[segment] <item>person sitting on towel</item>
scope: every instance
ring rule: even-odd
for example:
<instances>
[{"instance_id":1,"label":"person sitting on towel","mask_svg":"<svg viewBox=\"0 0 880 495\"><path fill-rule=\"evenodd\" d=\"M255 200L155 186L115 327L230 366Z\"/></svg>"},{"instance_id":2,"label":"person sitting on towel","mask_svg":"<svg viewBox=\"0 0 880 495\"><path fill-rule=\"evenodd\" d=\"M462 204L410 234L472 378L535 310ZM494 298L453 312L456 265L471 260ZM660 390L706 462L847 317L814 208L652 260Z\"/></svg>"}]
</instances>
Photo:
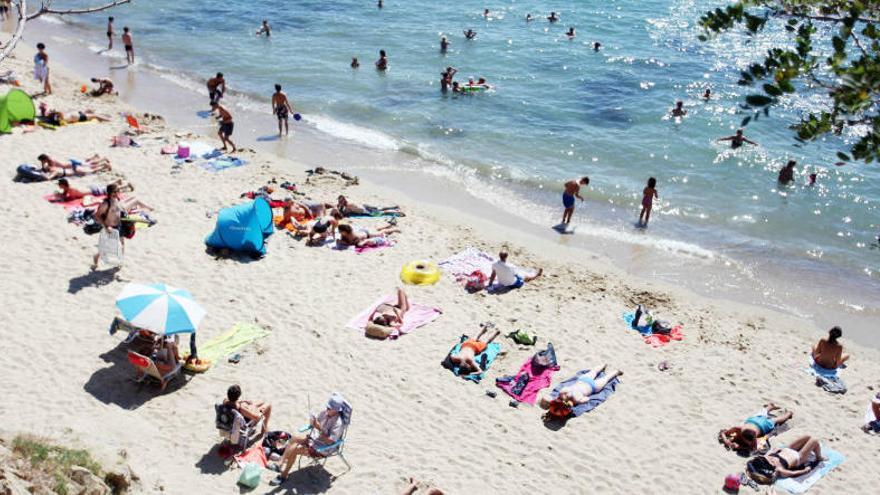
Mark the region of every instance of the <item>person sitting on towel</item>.
<instances>
[{"instance_id":1,"label":"person sitting on towel","mask_svg":"<svg viewBox=\"0 0 880 495\"><path fill-rule=\"evenodd\" d=\"M342 414L345 407L345 400L340 394L334 393L330 398L324 411L315 416L314 414L310 415L310 429L307 435L294 437L289 442L279 463L271 468L281 473L269 484L276 487L286 482L291 469L299 456L308 456L313 457L330 455L327 447L331 446L340 440L344 429ZM326 448L322 452L318 453L315 448Z\"/></svg>"},{"instance_id":2,"label":"person sitting on towel","mask_svg":"<svg viewBox=\"0 0 880 495\"><path fill-rule=\"evenodd\" d=\"M242 393L241 388L237 385L231 385L227 391L227 398L224 402L224 405L228 405L234 408L249 421L258 421L262 416L263 420L263 434L268 430L268 425L272 409L271 404L264 402L255 402L247 400L240 400Z\"/></svg>"},{"instance_id":3,"label":"person sitting on towel","mask_svg":"<svg viewBox=\"0 0 880 495\"><path fill-rule=\"evenodd\" d=\"M459 367L460 375L478 374L484 371L476 361L476 356L484 352L490 343L499 335L500 331L496 330L487 340L482 340L483 337L492 326L490 325L484 325L477 337L466 340L461 343L458 354L449 356L450 361L455 365Z\"/></svg>"},{"instance_id":4,"label":"person sitting on towel","mask_svg":"<svg viewBox=\"0 0 880 495\"><path fill-rule=\"evenodd\" d=\"M774 477L780 478L797 477L808 473L826 459L822 454L819 441L808 436L802 436L785 447L773 449L765 455L755 457L750 463L758 458L762 458L774 468ZM753 473L747 469L751 478Z\"/></svg>"},{"instance_id":5,"label":"person sitting on towel","mask_svg":"<svg viewBox=\"0 0 880 495\"><path fill-rule=\"evenodd\" d=\"M786 411L779 416L771 416L772 412L780 408L774 404L769 404L762 414L757 415L747 418L741 426L736 426L719 432L719 441L723 443L727 448L740 452L751 453L757 450L758 446L758 438L769 434L774 431L776 427L783 424L793 417L792 411Z\"/></svg>"},{"instance_id":6,"label":"person sitting on towel","mask_svg":"<svg viewBox=\"0 0 880 495\"><path fill-rule=\"evenodd\" d=\"M842 335L842 330L839 326L835 326L829 332L828 338L822 338L812 349L812 358L817 365L823 368L831 370L835 370L845 363L851 357L847 354L843 354L843 346L837 341Z\"/></svg>"},{"instance_id":7,"label":"person sitting on towel","mask_svg":"<svg viewBox=\"0 0 880 495\"><path fill-rule=\"evenodd\" d=\"M579 375L575 382L561 388L557 397L551 400L546 397L542 397L539 402L539 405L542 409L549 410L553 416L561 417L565 417L569 415L574 407L580 404L584 404L590 400L590 396L599 392L612 380L617 377L623 375L622 371L616 371L598 378L599 373L605 370L607 365L603 364L600 368L593 369L592 371Z\"/></svg>"},{"instance_id":8,"label":"person sitting on towel","mask_svg":"<svg viewBox=\"0 0 880 495\"><path fill-rule=\"evenodd\" d=\"M506 263L508 256L506 251L499 252L499 260L492 265L492 270L487 287L491 287L496 280L499 286L509 289L513 289L523 287L524 283L533 281L542 275L544 269L539 269L537 273L533 276L527 277L522 277L516 274L512 267Z\"/></svg>"},{"instance_id":9,"label":"person sitting on towel","mask_svg":"<svg viewBox=\"0 0 880 495\"><path fill-rule=\"evenodd\" d=\"M329 237L334 237L336 230L339 226L339 220L343 217L337 210L332 209L329 216L324 215L316 218L309 228L307 245L321 245L323 241Z\"/></svg>"}]
</instances>

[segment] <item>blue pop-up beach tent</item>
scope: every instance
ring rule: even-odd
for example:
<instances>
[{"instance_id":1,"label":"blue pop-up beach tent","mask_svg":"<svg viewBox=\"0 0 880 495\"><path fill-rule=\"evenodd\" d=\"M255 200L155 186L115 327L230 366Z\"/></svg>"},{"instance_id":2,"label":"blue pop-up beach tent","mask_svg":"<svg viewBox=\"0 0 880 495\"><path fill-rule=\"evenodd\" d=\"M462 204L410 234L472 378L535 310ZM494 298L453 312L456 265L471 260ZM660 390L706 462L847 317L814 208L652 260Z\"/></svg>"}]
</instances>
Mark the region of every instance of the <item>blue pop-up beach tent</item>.
<instances>
[{"instance_id":1,"label":"blue pop-up beach tent","mask_svg":"<svg viewBox=\"0 0 880 495\"><path fill-rule=\"evenodd\" d=\"M265 254L265 239L274 232L272 209L264 198L259 197L250 202L244 203L221 210L218 214L214 231L206 237L205 242L209 247L220 249L226 248L235 251L261 256Z\"/></svg>"}]
</instances>

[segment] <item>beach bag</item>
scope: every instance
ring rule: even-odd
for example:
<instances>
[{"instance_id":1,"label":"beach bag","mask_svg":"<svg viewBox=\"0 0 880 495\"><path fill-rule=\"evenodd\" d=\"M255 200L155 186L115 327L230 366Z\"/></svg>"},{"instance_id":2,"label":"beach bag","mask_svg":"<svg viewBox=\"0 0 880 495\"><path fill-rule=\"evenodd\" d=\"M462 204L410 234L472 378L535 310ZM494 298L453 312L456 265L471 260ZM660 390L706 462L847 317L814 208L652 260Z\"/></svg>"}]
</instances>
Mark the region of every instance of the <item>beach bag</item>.
<instances>
[{"instance_id":1,"label":"beach bag","mask_svg":"<svg viewBox=\"0 0 880 495\"><path fill-rule=\"evenodd\" d=\"M85 234L89 235L93 235L102 232L103 226L97 222L94 218L88 218L84 220L83 230Z\"/></svg>"},{"instance_id":2,"label":"beach bag","mask_svg":"<svg viewBox=\"0 0 880 495\"><path fill-rule=\"evenodd\" d=\"M130 239L134 237L136 233L136 226L134 222L122 220L120 227L120 234L127 239ZM127 216L123 215L123 219Z\"/></svg>"},{"instance_id":3,"label":"beach bag","mask_svg":"<svg viewBox=\"0 0 880 495\"><path fill-rule=\"evenodd\" d=\"M485 289L488 281L488 277L478 269L467 276L465 282L465 288L467 291L472 293L481 291Z\"/></svg>"},{"instance_id":4,"label":"beach bag","mask_svg":"<svg viewBox=\"0 0 880 495\"><path fill-rule=\"evenodd\" d=\"M190 157L190 149L189 144L183 143L179 143L177 150L177 158L185 159Z\"/></svg>"},{"instance_id":5,"label":"beach bag","mask_svg":"<svg viewBox=\"0 0 880 495\"><path fill-rule=\"evenodd\" d=\"M252 489L257 487L260 483L262 469L257 463L250 462L245 464L239 477L238 484Z\"/></svg>"},{"instance_id":6,"label":"beach bag","mask_svg":"<svg viewBox=\"0 0 880 495\"><path fill-rule=\"evenodd\" d=\"M746 467L746 471L749 477L760 484L769 485L775 483L775 467L763 456L756 456L748 461Z\"/></svg>"},{"instance_id":7,"label":"beach bag","mask_svg":"<svg viewBox=\"0 0 880 495\"><path fill-rule=\"evenodd\" d=\"M290 433L283 431L271 431L267 433L262 442L262 446L268 459L272 455L282 456L291 437Z\"/></svg>"},{"instance_id":8,"label":"beach bag","mask_svg":"<svg viewBox=\"0 0 880 495\"><path fill-rule=\"evenodd\" d=\"M385 339L390 336L394 328L390 327L376 324L372 322L368 322L365 328L365 332L367 336L378 339Z\"/></svg>"},{"instance_id":9,"label":"beach bag","mask_svg":"<svg viewBox=\"0 0 880 495\"><path fill-rule=\"evenodd\" d=\"M17 167L16 171L16 175L14 179L15 182L41 182L46 181L46 177L37 169L33 165L23 164Z\"/></svg>"},{"instance_id":10,"label":"beach bag","mask_svg":"<svg viewBox=\"0 0 880 495\"><path fill-rule=\"evenodd\" d=\"M654 320L651 326L652 333L657 334L668 335L671 331L673 327L669 322L662 320Z\"/></svg>"},{"instance_id":11,"label":"beach bag","mask_svg":"<svg viewBox=\"0 0 880 495\"><path fill-rule=\"evenodd\" d=\"M99 257L102 262L110 266L121 266L123 262L123 256L122 245L120 239L120 234L118 230L108 231L107 229L103 229L100 234L98 243Z\"/></svg>"}]
</instances>

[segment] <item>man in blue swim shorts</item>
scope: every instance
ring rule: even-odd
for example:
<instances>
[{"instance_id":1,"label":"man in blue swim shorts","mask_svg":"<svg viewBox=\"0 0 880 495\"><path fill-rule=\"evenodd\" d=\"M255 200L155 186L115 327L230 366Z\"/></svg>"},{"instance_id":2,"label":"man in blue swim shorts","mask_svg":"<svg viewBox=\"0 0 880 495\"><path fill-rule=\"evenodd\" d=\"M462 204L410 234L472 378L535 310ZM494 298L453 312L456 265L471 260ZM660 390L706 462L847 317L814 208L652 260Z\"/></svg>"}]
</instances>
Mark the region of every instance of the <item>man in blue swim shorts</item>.
<instances>
[{"instance_id":1,"label":"man in blue swim shorts","mask_svg":"<svg viewBox=\"0 0 880 495\"><path fill-rule=\"evenodd\" d=\"M575 197L583 202L583 198L580 194L580 188L589 184L589 178L585 176L578 180L573 179L565 183L564 190L562 197L564 209L562 223L566 225L570 223L575 207Z\"/></svg>"}]
</instances>

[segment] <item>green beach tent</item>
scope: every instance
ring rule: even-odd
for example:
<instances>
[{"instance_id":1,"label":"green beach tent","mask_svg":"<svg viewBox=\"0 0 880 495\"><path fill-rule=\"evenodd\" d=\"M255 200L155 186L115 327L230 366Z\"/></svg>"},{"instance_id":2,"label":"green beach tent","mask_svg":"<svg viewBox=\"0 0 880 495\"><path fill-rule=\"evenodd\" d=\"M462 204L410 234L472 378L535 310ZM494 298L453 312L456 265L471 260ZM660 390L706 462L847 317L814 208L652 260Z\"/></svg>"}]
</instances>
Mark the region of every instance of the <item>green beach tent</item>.
<instances>
[{"instance_id":1,"label":"green beach tent","mask_svg":"<svg viewBox=\"0 0 880 495\"><path fill-rule=\"evenodd\" d=\"M25 92L19 89L11 89L6 95L0 96L0 133L11 133L12 123L23 121L33 121L35 118L35 110L33 102L30 96Z\"/></svg>"}]
</instances>

